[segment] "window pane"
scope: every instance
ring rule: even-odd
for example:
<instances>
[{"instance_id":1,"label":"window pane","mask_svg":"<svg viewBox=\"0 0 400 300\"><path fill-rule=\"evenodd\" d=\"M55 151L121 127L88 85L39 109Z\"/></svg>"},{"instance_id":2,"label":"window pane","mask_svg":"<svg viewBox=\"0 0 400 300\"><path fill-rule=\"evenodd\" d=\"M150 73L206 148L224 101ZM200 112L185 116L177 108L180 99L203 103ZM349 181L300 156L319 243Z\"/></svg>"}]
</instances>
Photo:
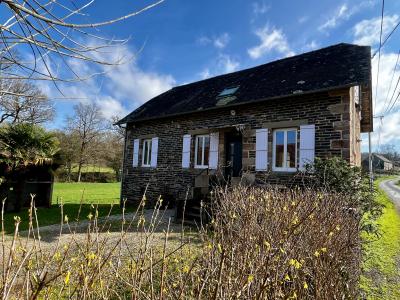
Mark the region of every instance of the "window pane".
<instances>
[{"instance_id":1,"label":"window pane","mask_svg":"<svg viewBox=\"0 0 400 300\"><path fill-rule=\"evenodd\" d=\"M203 139L202 137L198 137L196 138L197 142L197 150L196 165L202 165L202 147Z\"/></svg>"},{"instance_id":2,"label":"window pane","mask_svg":"<svg viewBox=\"0 0 400 300\"><path fill-rule=\"evenodd\" d=\"M210 140L209 136L205 136L204 139L205 139L204 144L204 165L208 165L209 161L209 156L210 144Z\"/></svg>"},{"instance_id":3,"label":"window pane","mask_svg":"<svg viewBox=\"0 0 400 300\"><path fill-rule=\"evenodd\" d=\"M151 157L152 141L150 140L148 140L148 150L149 148L148 153L148 165L152 164L151 163Z\"/></svg>"},{"instance_id":4,"label":"window pane","mask_svg":"<svg viewBox=\"0 0 400 300\"><path fill-rule=\"evenodd\" d=\"M286 167L295 168L296 166L296 134L297 136L296 131L292 130L287 132L287 162Z\"/></svg>"},{"instance_id":5,"label":"window pane","mask_svg":"<svg viewBox=\"0 0 400 300\"><path fill-rule=\"evenodd\" d=\"M143 149L143 153L144 157L143 160L143 164L145 165L149 164L147 163L148 157L148 144L146 140L144 142Z\"/></svg>"},{"instance_id":6,"label":"window pane","mask_svg":"<svg viewBox=\"0 0 400 300\"><path fill-rule=\"evenodd\" d=\"M282 131L276 131L275 136L276 143L275 154L275 167L284 167L284 132Z\"/></svg>"}]
</instances>

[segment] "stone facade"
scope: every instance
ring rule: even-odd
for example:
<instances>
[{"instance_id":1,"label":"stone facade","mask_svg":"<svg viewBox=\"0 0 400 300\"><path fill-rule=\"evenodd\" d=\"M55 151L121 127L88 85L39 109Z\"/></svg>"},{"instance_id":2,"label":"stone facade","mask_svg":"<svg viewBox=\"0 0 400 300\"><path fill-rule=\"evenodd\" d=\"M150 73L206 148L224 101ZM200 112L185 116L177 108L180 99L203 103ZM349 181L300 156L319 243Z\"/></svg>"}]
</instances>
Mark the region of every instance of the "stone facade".
<instances>
[{"instance_id":1,"label":"stone facade","mask_svg":"<svg viewBox=\"0 0 400 300\"><path fill-rule=\"evenodd\" d=\"M251 177L270 182L285 184L294 174L272 172L271 166L267 172L255 172L255 133L258 128L269 128L268 149L268 161L272 162L272 133L274 128L297 128L301 125L315 124L315 157L341 156L354 164L359 165L360 141L359 143L360 127L359 110L351 96L351 87L327 92L323 92L305 95L297 95L290 97L258 102L239 106L226 107L179 116L145 121L133 124L128 122L127 126L121 198L130 202L139 202L146 189L146 197L151 201L164 194L172 195L175 199L182 200L195 184L195 179L201 174L222 174L225 160L225 148L224 133L240 129L242 133L242 161L243 173ZM194 143L192 139L191 167L187 169L182 169L182 147L183 135L188 134L194 135L219 131L219 170L197 169L193 168L194 156ZM133 139L140 139L139 162L142 162L142 139L158 137L158 159L156 168L132 166L133 150Z\"/></svg>"}]
</instances>

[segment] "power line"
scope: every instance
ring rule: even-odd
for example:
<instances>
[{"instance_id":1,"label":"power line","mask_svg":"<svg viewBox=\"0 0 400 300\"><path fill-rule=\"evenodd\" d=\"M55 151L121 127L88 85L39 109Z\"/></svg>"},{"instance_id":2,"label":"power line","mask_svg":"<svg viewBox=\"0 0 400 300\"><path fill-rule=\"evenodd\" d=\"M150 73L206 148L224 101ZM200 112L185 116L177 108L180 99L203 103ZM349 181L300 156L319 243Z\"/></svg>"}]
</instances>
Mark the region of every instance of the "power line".
<instances>
[{"instance_id":1,"label":"power line","mask_svg":"<svg viewBox=\"0 0 400 300\"><path fill-rule=\"evenodd\" d=\"M376 108L376 106L378 94L379 76L380 66L381 51L382 43L383 20L384 12L384 5L385 1L383 0L382 1L381 19L380 34L379 50L378 55L378 65L377 70L376 87L375 95L374 108L374 112Z\"/></svg>"},{"instance_id":2,"label":"power line","mask_svg":"<svg viewBox=\"0 0 400 300\"><path fill-rule=\"evenodd\" d=\"M400 20L396 25L384 40L381 45L374 53L371 58L373 59L376 55L381 49L392 35L400 25Z\"/></svg>"},{"instance_id":3,"label":"power line","mask_svg":"<svg viewBox=\"0 0 400 300\"><path fill-rule=\"evenodd\" d=\"M400 91L399 91L395 100L387 112L389 115L390 112L394 107L400 96ZM399 78L400 80L400 75Z\"/></svg>"},{"instance_id":4,"label":"power line","mask_svg":"<svg viewBox=\"0 0 400 300\"><path fill-rule=\"evenodd\" d=\"M400 74L399 77L397 81L396 85L394 89L391 97L387 107L384 113L385 114L387 114L388 113L390 109L389 108L391 107L392 103L393 100L398 86L400 82Z\"/></svg>"},{"instance_id":5,"label":"power line","mask_svg":"<svg viewBox=\"0 0 400 300\"><path fill-rule=\"evenodd\" d=\"M383 117L385 116L381 116L379 117L380 119L380 125L378 133L378 144L377 151L379 154L380 150L380 144L381 134L383 123Z\"/></svg>"},{"instance_id":6,"label":"power line","mask_svg":"<svg viewBox=\"0 0 400 300\"><path fill-rule=\"evenodd\" d=\"M386 107L385 111L391 105L389 104L387 108L386 105L386 104L388 100L390 91L392 86L392 85L395 75L398 64L399 59L400 55L400 48L399 50L396 61L395 68L394 66L392 77L390 83L385 100L383 107L384 108ZM399 75L399 80L397 82L396 87L394 91L397 89L397 86L399 82L400 78L400 76Z\"/></svg>"}]
</instances>

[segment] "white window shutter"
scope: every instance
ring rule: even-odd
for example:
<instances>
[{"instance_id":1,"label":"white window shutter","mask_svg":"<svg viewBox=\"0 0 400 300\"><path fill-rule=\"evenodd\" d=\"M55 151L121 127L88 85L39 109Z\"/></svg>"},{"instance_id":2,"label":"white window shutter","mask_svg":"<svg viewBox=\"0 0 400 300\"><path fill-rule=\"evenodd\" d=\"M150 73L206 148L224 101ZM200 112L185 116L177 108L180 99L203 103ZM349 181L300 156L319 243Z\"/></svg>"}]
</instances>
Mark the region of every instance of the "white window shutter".
<instances>
[{"instance_id":1,"label":"white window shutter","mask_svg":"<svg viewBox=\"0 0 400 300\"><path fill-rule=\"evenodd\" d=\"M190 166L190 159L191 141L191 135L184 135L183 138L182 158L182 168L189 168Z\"/></svg>"},{"instance_id":2,"label":"white window shutter","mask_svg":"<svg viewBox=\"0 0 400 300\"><path fill-rule=\"evenodd\" d=\"M156 166L157 168L158 151L158 137L154 137L153 139L152 137L151 160L151 167L155 168Z\"/></svg>"},{"instance_id":3,"label":"white window shutter","mask_svg":"<svg viewBox=\"0 0 400 300\"><path fill-rule=\"evenodd\" d=\"M256 132L256 171L266 171L268 166L268 130L269 129L266 128L262 129L257 129Z\"/></svg>"},{"instance_id":4,"label":"white window shutter","mask_svg":"<svg viewBox=\"0 0 400 300\"><path fill-rule=\"evenodd\" d=\"M315 154L315 125L311 124L313 125L304 125L300 126L300 148L299 169L301 170L305 170L305 165L307 164L311 164L314 162Z\"/></svg>"},{"instance_id":5,"label":"white window shutter","mask_svg":"<svg viewBox=\"0 0 400 300\"><path fill-rule=\"evenodd\" d=\"M133 146L133 167L137 167L139 162L139 139L134 139Z\"/></svg>"},{"instance_id":6,"label":"white window shutter","mask_svg":"<svg viewBox=\"0 0 400 300\"><path fill-rule=\"evenodd\" d=\"M217 132L213 132L215 133L210 133L210 143L209 162L209 169L217 169L218 167L218 158L219 138L219 133Z\"/></svg>"}]
</instances>

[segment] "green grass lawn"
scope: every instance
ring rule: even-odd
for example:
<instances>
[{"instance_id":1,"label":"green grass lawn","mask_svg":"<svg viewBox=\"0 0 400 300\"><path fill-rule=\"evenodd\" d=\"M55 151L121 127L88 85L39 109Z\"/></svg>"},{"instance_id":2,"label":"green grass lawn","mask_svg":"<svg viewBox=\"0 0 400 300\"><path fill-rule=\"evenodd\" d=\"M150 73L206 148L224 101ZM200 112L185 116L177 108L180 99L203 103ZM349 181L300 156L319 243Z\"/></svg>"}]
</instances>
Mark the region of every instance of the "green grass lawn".
<instances>
[{"instance_id":1,"label":"green grass lawn","mask_svg":"<svg viewBox=\"0 0 400 300\"><path fill-rule=\"evenodd\" d=\"M381 189L377 188L377 198L379 202L385 205L382 216L376 221L380 226L382 236L378 239L374 236L368 235L364 233L362 236L364 243L364 251L363 274L361 277L361 287L365 292L368 299L400 299L400 276L399 272L400 268L400 218L393 204L385 193ZM378 188L380 182L388 178L379 178L375 184Z\"/></svg>"},{"instance_id":2,"label":"green grass lawn","mask_svg":"<svg viewBox=\"0 0 400 300\"><path fill-rule=\"evenodd\" d=\"M81 206L80 216L80 220L86 219L90 212L93 216L95 212L95 207L98 207L98 211L99 217L106 216L109 212L112 204L114 204L112 209L111 214L118 214L122 212L119 206L120 188L120 183L55 183L53 193L52 208L38 208L37 211L40 226L50 225L60 223L61 219L61 211L60 204L63 203L63 207L64 215L67 215L70 222L76 220L79 210ZM18 213L7 213L4 215L5 229L8 234L14 231L14 216L18 215L21 219L20 229L25 231L28 227L29 219L27 208ZM127 212L135 210L133 208L127 208ZM79 205L82 197L82 206Z\"/></svg>"},{"instance_id":3,"label":"green grass lawn","mask_svg":"<svg viewBox=\"0 0 400 300\"><path fill-rule=\"evenodd\" d=\"M52 203L55 204L60 203L62 199L64 204L79 204L82 197L83 197L83 203L98 204L119 204L120 192L120 183L55 183L53 191L53 198Z\"/></svg>"}]
</instances>

